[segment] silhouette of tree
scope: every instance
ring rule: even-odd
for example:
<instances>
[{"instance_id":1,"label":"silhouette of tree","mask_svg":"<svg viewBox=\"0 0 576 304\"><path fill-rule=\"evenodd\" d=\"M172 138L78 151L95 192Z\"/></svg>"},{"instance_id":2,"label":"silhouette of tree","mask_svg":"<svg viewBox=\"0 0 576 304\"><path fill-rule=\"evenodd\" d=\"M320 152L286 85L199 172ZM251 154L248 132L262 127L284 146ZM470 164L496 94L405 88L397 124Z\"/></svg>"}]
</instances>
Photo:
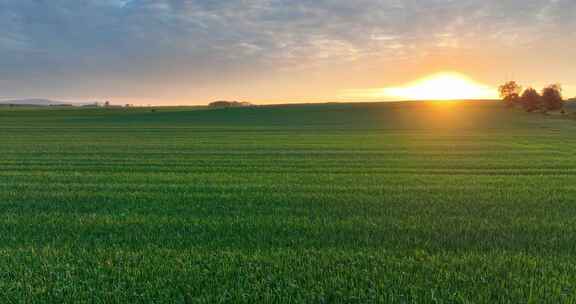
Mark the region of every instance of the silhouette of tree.
<instances>
[{"instance_id":1,"label":"silhouette of tree","mask_svg":"<svg viewBox=\"0 0 576 304\"><path fill-rule=\"evenodd\" d=\"M235 101L216 101L209 104L209 107L218 108L227 108L244 107L248 107L252 106L252 104L247 102Z\"/></svg>"},{"instance_id":2,"label":"silhouette of tree","mask_svg":"<svg viewBox=\"0 0 576 304\"><path fill-rule=\"evenodd\" d=\"M562 95L562 87L558 84L550 85L542 90L542 105L544 110L549 111L557 111L563 109L564 101Z\"/></svg>"},{"instance_id":3,"label":"silhouette of tree","mask_svg":"<svg viewBox=\"0 0 576 304\"><path fill-rule=\"evenodd\" d=\"M499 89L500 96L508 107L511 107L519 103L520 99L520 94L522 91L522 87L519 85L514 81L510 81L500 86Z\"/></svg>"},{"instance_id":4,"label":"silhouette of tree","mask_svg":"<svg viewBox=\"0 0 576 304\"><path fill-rule=\"evenodd\" d=\"M533 88L529 87L523 93L520 100L521 102L522 107L528 112L532 112L539 109L541 105L542 101L542 99L538 91Z\"/></svg>"}]
</instances>

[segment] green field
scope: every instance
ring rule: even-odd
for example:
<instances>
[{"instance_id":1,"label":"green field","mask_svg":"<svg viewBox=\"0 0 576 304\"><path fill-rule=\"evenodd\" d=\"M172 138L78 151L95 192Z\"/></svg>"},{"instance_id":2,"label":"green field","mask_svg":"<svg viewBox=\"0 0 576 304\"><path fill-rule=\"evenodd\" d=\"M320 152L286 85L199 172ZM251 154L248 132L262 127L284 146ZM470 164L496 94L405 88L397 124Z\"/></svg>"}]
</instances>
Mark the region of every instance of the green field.
<instances>
[{"instance_id":1,"label":"green field","mask_svg":"<svg viewBox=\"0 0 576 304\"><path fill-rule=\"evenodd\" d=\"M0 303L289 303L576 303L576 120L510 110L493 102L445 103L415 103L307 105L209 110L179 108L139 109L0 109Z\"/></svg>"}]
</instances>

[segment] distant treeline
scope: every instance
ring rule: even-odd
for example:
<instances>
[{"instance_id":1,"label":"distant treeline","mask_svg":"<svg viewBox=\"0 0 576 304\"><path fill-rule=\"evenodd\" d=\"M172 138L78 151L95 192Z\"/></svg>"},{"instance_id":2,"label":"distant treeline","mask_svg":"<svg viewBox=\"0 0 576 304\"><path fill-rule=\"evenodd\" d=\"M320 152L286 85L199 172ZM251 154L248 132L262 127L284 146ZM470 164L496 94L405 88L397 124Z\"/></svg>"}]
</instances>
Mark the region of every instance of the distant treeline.
<instances>
[{"instance_id":1,"label":"distant treeline","mask_svg":"<svg viewBox=\"0 0 576 304\"><path fill-rule=\"evenodd\" d=\"M499 92L502 99L508 107L520 107L528 112L541 111L541 112L556 111L564 111L564 104L565 102L562 96L562 88L560 84L553 84L543 88L540 92L531 87L524 89L514 81L509 81L499 87Z\"/></svg>"},{"instance_id":2,"label":"distant treeline","mask_svg":"<svg viewBox=\"0 0 576 304\"><path fill-rule=\"evenodd\" d=\"M248 107L253 106L251 103L238 101L216 101L209 104L209 107L218 108L222 108L241 107Z\"/></svg>"}]
</instances>

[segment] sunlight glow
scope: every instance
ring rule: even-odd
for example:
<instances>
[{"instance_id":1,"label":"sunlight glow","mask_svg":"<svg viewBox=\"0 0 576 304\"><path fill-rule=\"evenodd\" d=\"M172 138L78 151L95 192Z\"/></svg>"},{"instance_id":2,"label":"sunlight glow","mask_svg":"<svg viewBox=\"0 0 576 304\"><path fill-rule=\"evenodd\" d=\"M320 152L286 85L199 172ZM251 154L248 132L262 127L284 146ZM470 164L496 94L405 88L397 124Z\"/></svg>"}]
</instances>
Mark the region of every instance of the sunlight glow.
<instances>
[{"instance_id":1,"label":"sunlight glow","mask_svg":"<svg viewBox=\"0 0 576 304\"><path fill-rule=\"evenodd\" d=\"M342 97L349 99L378 99L401 100L458 100L481 99L495 99L499 97L496 89L486 85L480 84L472 80L468 77L462 74L454 72L442 72L422 79L402 87L394 87L375 89L349 90L345 91Z\"/></svg>"},{"instance_id":2,"label":"sunlight glow","mask_svg":"<svg viewBox=\"0 0 576 304\"><path fill-rule=\"evenodd\" d=\"M493 99L498 97L496 89L477 83L465 76L458 73L442 73L428 77L404 87L392 88L385 88L382 92L384 96L397 98L417 100L451 100L474 99Z\"/></svg>"}]
</instances>

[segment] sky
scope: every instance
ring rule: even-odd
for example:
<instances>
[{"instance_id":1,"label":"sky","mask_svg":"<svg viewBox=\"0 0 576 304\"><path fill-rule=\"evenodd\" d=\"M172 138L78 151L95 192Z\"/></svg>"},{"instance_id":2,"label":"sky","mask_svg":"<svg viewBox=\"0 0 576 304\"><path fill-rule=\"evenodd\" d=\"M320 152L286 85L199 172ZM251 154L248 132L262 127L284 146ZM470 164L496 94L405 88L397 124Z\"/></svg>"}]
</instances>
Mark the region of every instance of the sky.
<instances>
[{"instance_id":1,"label":"sky","mask_svg":"<svg viewBox=\"0 0 576 304\"><path fill-rule=\"evenodd\" d=\"M177 105L206 103L215 100L240 100L261 103L305 102L378 99L389 100L395 97L373 92L391 92L416 81L439 73L454 72L466 76L475 83L492 88L509 79L514 79L525 85L540 87L550 83L562 83L566 97L576 96L576 1L572 0L0 0L0 99L40 97L71 101L106 100L119 103Z\"/></svg>"}]
</instances>

